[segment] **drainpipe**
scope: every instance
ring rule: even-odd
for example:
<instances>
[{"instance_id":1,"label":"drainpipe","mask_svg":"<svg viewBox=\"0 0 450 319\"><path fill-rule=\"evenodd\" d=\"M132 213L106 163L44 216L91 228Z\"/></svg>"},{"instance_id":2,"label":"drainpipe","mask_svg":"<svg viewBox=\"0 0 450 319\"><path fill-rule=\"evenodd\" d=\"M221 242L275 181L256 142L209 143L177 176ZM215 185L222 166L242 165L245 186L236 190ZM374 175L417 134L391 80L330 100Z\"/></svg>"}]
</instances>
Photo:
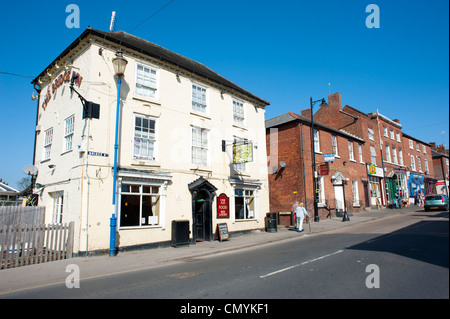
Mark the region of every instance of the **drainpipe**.
<instances>
[{"instance_id":1,"label":"drainpipe","mask_svg":"<svg viewBox=\"0 0 450 319\"><path fill-rule=\"evenodd\" d=\"M41 91L40 87L33 83L34 88L36 91L38 95L37 104L36 116L35 127L37 127L38 123L39 115L40 95ZM36 165L35 161L36 155L36 148L37 136L38 132L35 130L34 144L33 161L33 165ZM31 180L31 194L33 194L34 187L35 185L37 175L32 175Z\"/></svg>"}]
</instances>

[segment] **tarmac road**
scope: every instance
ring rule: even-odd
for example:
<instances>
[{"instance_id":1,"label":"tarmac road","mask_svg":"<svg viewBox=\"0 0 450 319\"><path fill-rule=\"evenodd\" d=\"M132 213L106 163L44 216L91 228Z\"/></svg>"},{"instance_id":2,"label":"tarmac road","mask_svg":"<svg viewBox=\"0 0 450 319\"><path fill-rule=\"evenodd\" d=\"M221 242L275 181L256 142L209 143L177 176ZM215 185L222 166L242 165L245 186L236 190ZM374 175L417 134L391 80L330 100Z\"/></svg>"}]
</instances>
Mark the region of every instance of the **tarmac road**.
<instances>
[{"instance_id":1,"label":"tarmac road","mask_svg":"<svg viewBox=\"0 0 450 319\"><path fill-rule=\"evenodd\" d=\"M346 227L339 227L319 233L299 234L290 230L281 230L276 234L263 234L265 242L256 244L256 236L243 236L229 241L235 246L228 246L224 243L207 243L179 249L166 248L168 253L177 253L179 258L170 257L159 250L126 253L111 260L106 257L75 258L48 265L35 265L0 271L0 298L96 298L205 299L257 299L394 298L449 298L449 279L448 212L428 213L421 211L405 211L386 218L372 219ZM80 272L79 288L67 289L66 280L71 273L66 271L68 265L76 265ZM13 277L18 278L26 267L30 271L35 270L40 279L32 282L12 285ZM44 267L60 268L58 276L51 275L49 271L43 271ZM219 244L224 244L219 251L207 253ZM148 262L153 251L153 263ZM4 278L8 273L10 282ZM160 259L156 260L157 251Z\"/></svg>"}]
</instances>

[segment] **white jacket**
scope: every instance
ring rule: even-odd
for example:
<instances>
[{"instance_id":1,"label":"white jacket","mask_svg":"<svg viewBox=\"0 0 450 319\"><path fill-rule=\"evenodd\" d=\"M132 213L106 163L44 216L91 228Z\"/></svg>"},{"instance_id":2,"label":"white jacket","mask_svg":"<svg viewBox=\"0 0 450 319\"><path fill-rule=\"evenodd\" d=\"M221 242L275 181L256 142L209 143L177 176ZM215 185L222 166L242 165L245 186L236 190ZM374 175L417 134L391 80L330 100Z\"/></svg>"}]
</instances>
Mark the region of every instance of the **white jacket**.
<instances>
[{"instance_id":1,"label":"white jacket","mask_svg":"<svg viewBox=\"0 0 450 319\"><path fill-rule=\"evenodd\" d=\"M308 215L308 214L305 208L300 206L298 206L295 211L296 213L297 218L299 218L304 219L306 215L307 217Z\"/></svg>"}]
</instances>

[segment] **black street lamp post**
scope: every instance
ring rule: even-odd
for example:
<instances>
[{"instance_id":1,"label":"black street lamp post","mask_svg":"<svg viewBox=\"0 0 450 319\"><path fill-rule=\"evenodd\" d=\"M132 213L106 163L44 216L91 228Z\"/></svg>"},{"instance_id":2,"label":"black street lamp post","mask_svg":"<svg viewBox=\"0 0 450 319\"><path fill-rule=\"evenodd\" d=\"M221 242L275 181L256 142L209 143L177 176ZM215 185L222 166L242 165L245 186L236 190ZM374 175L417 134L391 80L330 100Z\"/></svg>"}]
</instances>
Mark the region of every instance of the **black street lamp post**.
<instances>
[{"instance_id":1,"label":"black street lamp post","mask_svg":"<svg viewBox=\"0 0 450 319\"><path fill-rule=\"evenodd\" d=\"M313 191L314 199L314 220L315 222L319 222L318 207L318 198L317 179L317 175L315 157L315 152L314 131L314 122L313 107L316 103L321 102L320 106L322 107L323 106L327 105L327 104L324 98L320 100L313 101L312 97L310 97L311 122L311 134L312 152L313 166L312 164L313 172L313 187L314 193Z\"/></svg>"}]
</instances>

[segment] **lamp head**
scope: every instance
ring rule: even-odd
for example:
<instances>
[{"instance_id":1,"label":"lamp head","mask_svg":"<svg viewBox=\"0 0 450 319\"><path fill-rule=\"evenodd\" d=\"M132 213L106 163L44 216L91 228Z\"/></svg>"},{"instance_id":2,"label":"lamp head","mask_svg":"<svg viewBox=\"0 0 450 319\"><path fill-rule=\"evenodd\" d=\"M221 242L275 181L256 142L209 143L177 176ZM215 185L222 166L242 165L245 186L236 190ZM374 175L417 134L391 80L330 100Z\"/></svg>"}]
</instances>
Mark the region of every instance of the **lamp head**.
<instances>
[{"instance_id":1,"label":"lamp head","mask_svg":"<svg viewBox=\"0 0 450 319\"><path fill-rule=\"evenodd\" d=\"M323 107L324 107L328 105L326 102L327 101L323 98L321 101L321 104L318 106Z\"/></svg>"},{"instance_id":2,"label":"lamp head","mask_svg":"<svg viewBox=\"0 0 450 319\"><path fill-rule=\"evenodd\" d=\"M123 76L125 72L126 67L128 62L123 56L123 52L120 50L119 49L116 53L116 59L115 57L112 61L114 68L115 74L119 77Z\"/></svg>"}]
</instances>

